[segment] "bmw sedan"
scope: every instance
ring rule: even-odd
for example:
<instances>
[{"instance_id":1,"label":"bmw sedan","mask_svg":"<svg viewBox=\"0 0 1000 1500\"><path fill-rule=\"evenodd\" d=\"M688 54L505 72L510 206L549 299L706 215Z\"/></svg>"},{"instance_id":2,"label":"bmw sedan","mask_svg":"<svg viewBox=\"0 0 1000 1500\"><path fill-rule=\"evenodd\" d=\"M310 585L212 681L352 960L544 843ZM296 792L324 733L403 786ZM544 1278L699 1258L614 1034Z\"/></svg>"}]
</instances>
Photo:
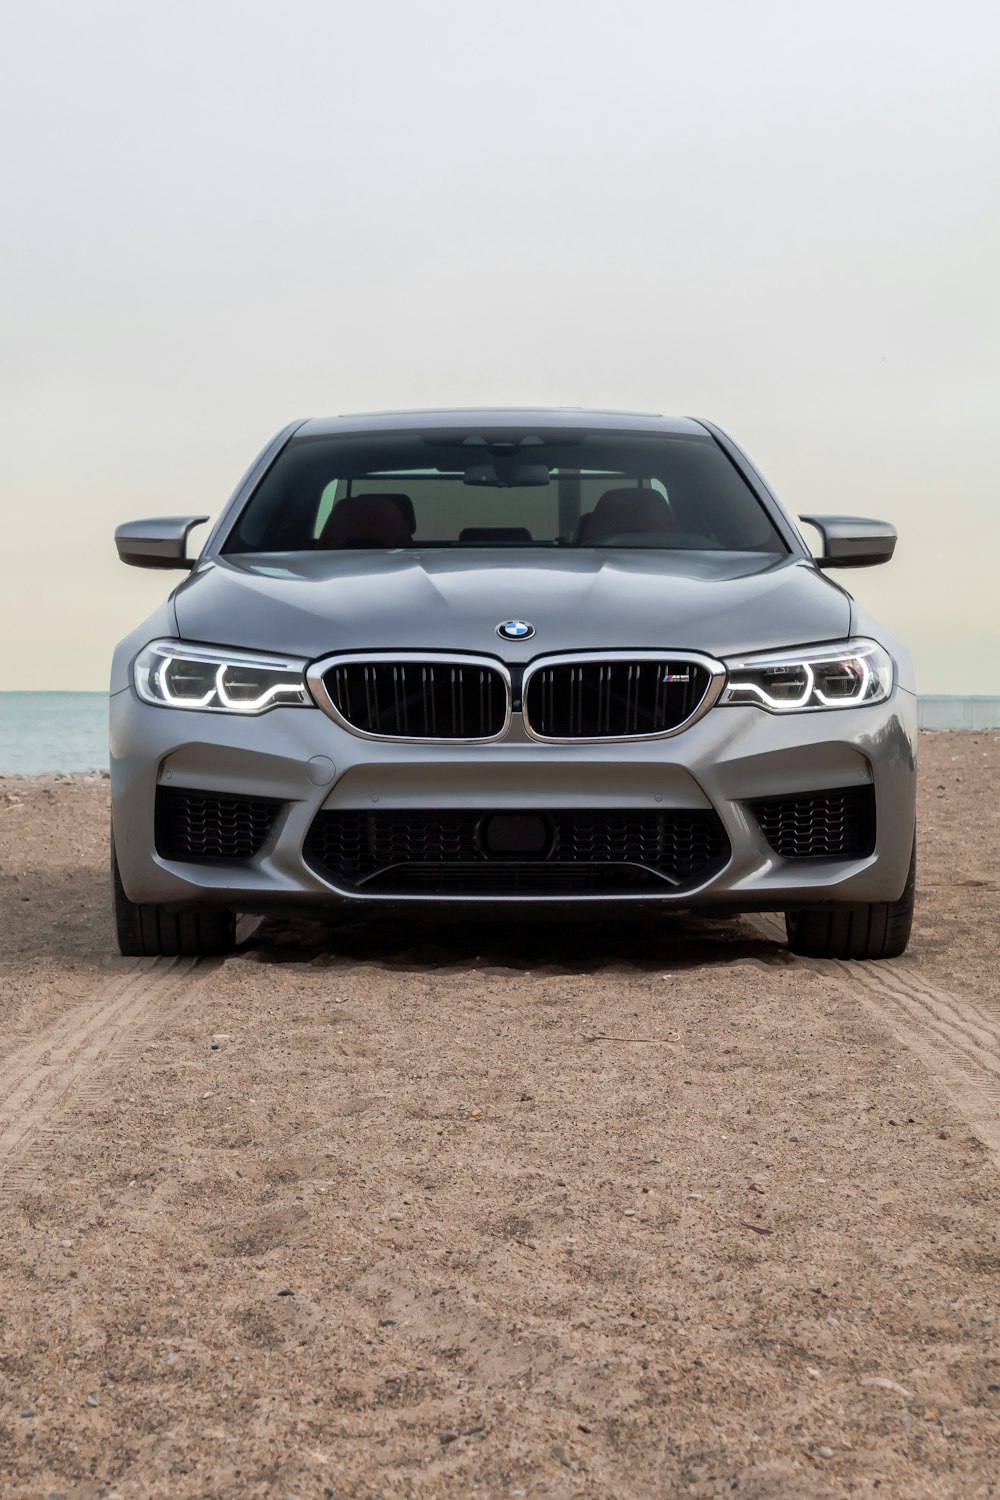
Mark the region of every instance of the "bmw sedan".
<instances>
[{"instance_id":1,"label":"bmw sedan","mask_svg":"<svg viewBox=\"0 0 1000 1500\"><path fill-rule=\"evenodd\" d=\"M888 561L896 534L886 522L843 516L806 516L820 540L816 556L745 453L710 421L594 411L513 409L386 413L303 421L286 428L258 455L193 559L186 537L204 515L129 522L115 533L123 562L187 572L167 602L116 649L111 682L112 868L119 947L126 954L211 954L232 947L237 915L320 910L337 922L374 912L413 918L509 914L655 921L669 910L784 912L791 949L809 955L873 960L900 954L908 942L914 897L916 706L908 653L826 571Z\"/></svg>"}]
</instances>

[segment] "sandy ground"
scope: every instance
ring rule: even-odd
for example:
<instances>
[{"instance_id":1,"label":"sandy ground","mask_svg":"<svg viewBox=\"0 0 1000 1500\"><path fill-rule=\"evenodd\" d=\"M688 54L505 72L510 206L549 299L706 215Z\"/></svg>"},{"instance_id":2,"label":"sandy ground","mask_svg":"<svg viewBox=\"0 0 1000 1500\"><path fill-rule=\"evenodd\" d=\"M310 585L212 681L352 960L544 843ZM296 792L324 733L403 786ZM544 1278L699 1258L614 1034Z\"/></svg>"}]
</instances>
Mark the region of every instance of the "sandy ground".
<instances>
[{"instance_id":1,"label":"sandy ground","mask_svg":"<svg viewBox=\"0 0 1000 1500\"><path fill-rule=\"evenodd\" d=\"M770 918L728 923L671 919L657 939L611 928L325 933L264 926L224 965L113 957L106 882L107 783L93 778L0 782L0 1489L17 1496L583 1496L987 1496L1000 1492L1000 967L997 947L1000 735L932 735L922 741L920 916L911 952L888 965L793 961Z\"/></svg>"}]
</instances>

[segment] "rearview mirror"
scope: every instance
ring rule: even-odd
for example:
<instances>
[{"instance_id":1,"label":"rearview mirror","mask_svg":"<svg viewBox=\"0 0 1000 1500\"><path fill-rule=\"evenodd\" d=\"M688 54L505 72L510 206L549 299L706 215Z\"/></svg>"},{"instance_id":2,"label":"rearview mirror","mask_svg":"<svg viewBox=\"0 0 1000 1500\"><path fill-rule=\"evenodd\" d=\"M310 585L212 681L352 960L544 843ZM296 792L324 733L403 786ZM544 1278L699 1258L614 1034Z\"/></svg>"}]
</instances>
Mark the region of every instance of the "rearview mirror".
<instances>
[{"instance_id":1,"label":"rearview mirror","mask_svg":"<svg viewBox=\"0 0 1000 1500\"><path fill-rule=\"evenodd\" d=\"M550 484L549 468L543 464L529 464L514 460L497 457L490 463L473 465L465 469L463 483L470 486L504 488L537 487Z\"/></svg>"},{"instance_id":2,"label":"rearview mirror","mask_svg":"<svg viewBox=\"0 0 1000 1500\"><path fill-rule=\"evenodd\" d=\"M191 569L196 561L185 556L188 532L195 526L209 520L207 515L192 516L152 518L125 523L115 530L115 543L120 560L129 565L147 568L170 569Z\"/></svg>"},{"instance_id":3,"label":"rearview mirror","mask_svg":"<svg viewBox=\"0 0 1000 1500\"><path fill-rule=\"evenodd\" d=\"M889 561L893 555L897 539L896 530L891 524L877 520L859 517L818 515L799 517L802 521L814 526L822 536L822 553L814 559L819 568L874 566Z\"/></svg>"}]
</instances>

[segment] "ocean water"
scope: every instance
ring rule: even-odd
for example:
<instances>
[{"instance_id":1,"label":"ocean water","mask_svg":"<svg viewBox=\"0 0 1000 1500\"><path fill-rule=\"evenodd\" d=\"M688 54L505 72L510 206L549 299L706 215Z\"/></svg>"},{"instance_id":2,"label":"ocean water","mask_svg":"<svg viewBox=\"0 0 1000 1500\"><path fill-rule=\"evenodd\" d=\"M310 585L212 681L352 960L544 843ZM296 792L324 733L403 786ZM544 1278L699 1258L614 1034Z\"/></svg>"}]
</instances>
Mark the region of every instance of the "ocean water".
<instances>
[{"instance_id":1,"label":"ocean water","mask_svg":"<svg viewBox=\"0 0 1000 1500\"><path fill-rule=\"evenodd\" d=\"M942 695L929 695L918 698L918 722L921 729L942 731L955 730L984 731L1000 729L1000 698L982 695L966 697Z\"/></svg>"},{"instance_id":2,"label":"ocean water","mask_svg":"<svg viewBox=\"0 0 1000 1500\"><path fill-rule=\"evenodd\" d=\"M107 694L88 692L0 692L0 774L31 775L102 770L108 767Z\"/></svg>"},{"instance_id":3,"label":"ocean water","mask_svg":"<svg viewBox=\"0 0 1000 1500\"><path fill-rule=\"evenodd\" d=\"M107 728L107 697L105 693L61 692L0 692L0 775L31 775L105 770L108 765ZM919 699L920 728L943 730L979 730L1000 729L1000 697L973 698L930 696Z\"/></svg>"}]
</instances>

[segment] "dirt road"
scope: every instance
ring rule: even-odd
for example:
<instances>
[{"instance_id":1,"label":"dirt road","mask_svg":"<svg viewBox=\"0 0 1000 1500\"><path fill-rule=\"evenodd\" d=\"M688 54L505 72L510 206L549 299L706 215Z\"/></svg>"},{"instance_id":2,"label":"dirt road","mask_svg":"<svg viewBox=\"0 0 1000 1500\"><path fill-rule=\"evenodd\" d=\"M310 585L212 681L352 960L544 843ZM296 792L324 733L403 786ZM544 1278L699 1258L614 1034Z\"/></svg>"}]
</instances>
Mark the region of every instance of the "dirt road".
<instances>
[{"instance_id":1,"label":"dirt road","mask_svg":"<svg viewBox=\"0 0 1000 1500\"><path fill-rule=\"evenodd\" d=\"M731 923L670 919L656 938L612 928L322 931L264 926L225 964L116 959L106 908L107 784L95 779L0 783L0 1493L35 1497L374 1496L992 1496L1000 1487L1000 965L997 945L1000 735L936 735L922 741L921 890L916 940L905 958L881 966L793 961L770 917Z\"/></svg>"}]
</instances>

